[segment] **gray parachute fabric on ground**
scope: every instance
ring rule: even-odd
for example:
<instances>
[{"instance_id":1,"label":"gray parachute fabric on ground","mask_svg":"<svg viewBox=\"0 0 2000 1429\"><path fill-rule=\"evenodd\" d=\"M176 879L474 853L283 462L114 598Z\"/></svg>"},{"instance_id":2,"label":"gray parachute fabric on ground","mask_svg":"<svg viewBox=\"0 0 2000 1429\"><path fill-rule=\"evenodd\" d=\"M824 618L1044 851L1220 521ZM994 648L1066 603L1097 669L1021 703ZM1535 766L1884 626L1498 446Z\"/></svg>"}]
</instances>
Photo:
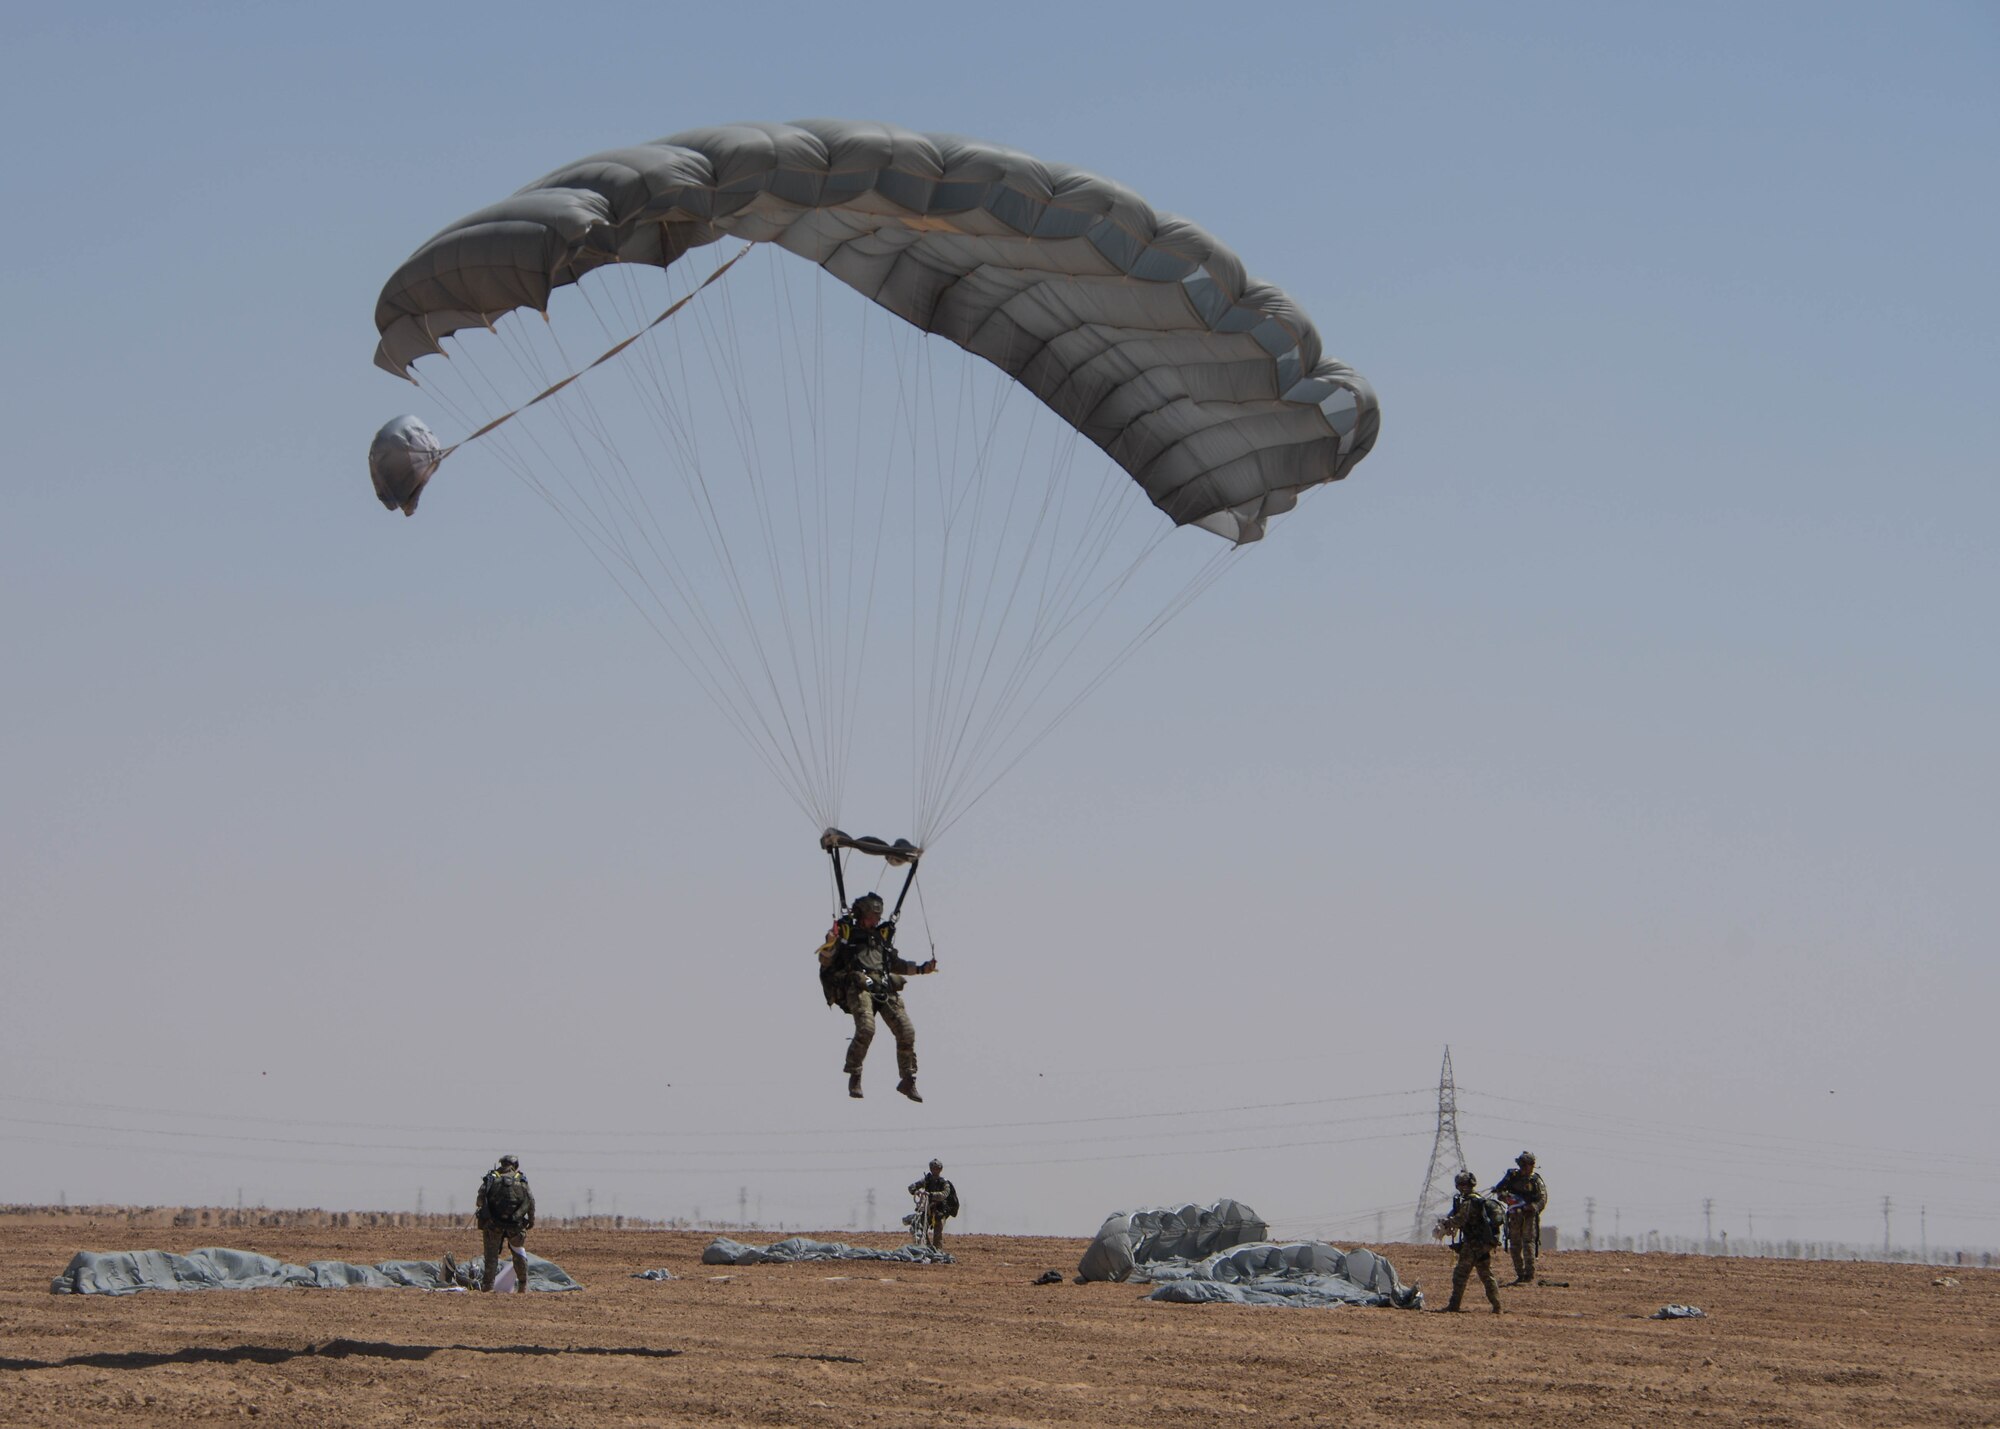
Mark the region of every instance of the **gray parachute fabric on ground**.
<instances>
[{"instance_id":1,"label":"gray parachute fabric on ground","mask_svg":"<svg viewBox=\"0 0 2000 1429\"><path fill-rule=\"evenodd\" d=\"M338 1261L315 1261L303 1266L255 1253L223 1248L205 1248L182 1254L154 1250L106 1253L79 1251L49 1287L54 1294L125 1295L149 1291L241 1290L284 1287L307 1288L368 1288L477 1289L483 1268L482 1254L476 1253L459 1262L456 1278L446 1278L438 1261L389 1261L370 1266ZM528 1253L529 1291L568 1291L582 1288L565 1272L551 1261Z\"/></svg>"},{"instance_id":2,"label":"gray parachute fabric on ground","mask_svg":"<svg viewBox=\"0 0 2000 1429\"><path fill-rule=\"evenodd\" d=\"M746 1265L819 1261L848 1261L865 1260L907 1263L954 1264L953 1256L944 1251L924 1246L908 1245L886 1250L819 1241L803 1237L792 1237L765 1247L750 1246L725 1237L718 1237L703 1252L702 1263L712 1265Z\"/></svg>"},{"instance_id":3,"label":"gray parachute fabric on ground","mask_svg":"<svg viewBox=\"0 0 2000 1429\"><path fill-rule=\"evenodd\" d=\"M1078 1276L1085 1281L1122 1281L1130 1278L1137 1266L1153 1261L1198 1260L1234 1246L1268 1240L1269 1227L1253 1209L1226 1197L1207 1206L1189 1204L1178 1207L1145 1208L1109 1215L1078 1263Z\"/></svg>"},{"instance_id":4,"label":"gray parachute fabric on ground","mask_svg":"<svg viewBox=\"0 0 2000 1429\"><path fill-rule=\"evenodd\" d=\"M1342 1304L1422 1309L1421 1291L1403 1285L1391 1263L1374 1252L1359 1248L1346 1252L1317 1241L1280 1244L1266 1243L1241 1246L1197 1262L1163 1262L1145 1266L1142 1278L1164 1282L1145 1298L1164 1302L1315 1306Z\"/></svg>"},{"instance_id":5,"label":"gray parachute fabric on ground","mask_svg":"<svg viewBox=\"0 0 2000 1429\"><path fill-rule=\"evenodd\" d=\"M1325 356L1314 324L1281 289L1250 279L1236 254L1195 224L1157 212L1122 184L993 143L868 122L823 119L710 127L585 157L450 225L417 250L385 284L377 304L378 365L400 376L457 330L489 326L515 308L547 312L551 292L608 263L670 266L690 250L726 238L774 243L811 262L897 316L996 365L1117 462L1176 524L1197 524L1237 543L1260 539L1267 519L1294 507L1299 491L1343 478L1371 449L1380 426L1376 394L1354 369Z\"/></svg>"}]
</instances>

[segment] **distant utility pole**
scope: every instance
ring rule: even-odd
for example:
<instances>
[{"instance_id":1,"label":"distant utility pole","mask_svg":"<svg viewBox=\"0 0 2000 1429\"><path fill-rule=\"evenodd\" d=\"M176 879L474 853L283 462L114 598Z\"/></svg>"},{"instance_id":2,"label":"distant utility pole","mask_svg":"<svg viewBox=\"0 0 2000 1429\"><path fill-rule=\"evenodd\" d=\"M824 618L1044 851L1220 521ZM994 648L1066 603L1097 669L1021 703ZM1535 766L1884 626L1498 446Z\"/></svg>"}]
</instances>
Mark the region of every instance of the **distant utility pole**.
<instances>
[{"instance_id":1,"label":"distant utility pole","mask_svg":"<svg viewBox=\"0 0 2000 1429\"><path fill-rule=\"evenodd\" d=\"M1704 1254L1713 1254L1712 1210L1713 1204L1713 1198L1704 1198L1703 1206L1705 1230L1704 1241Z\"/></svg>"},{"instance_id":2,"label":"distant utility pole","mask_svg":"<svg viewBox=\"0 0 2000 1429\"><path fill-rule=\"evenodd\" d=\"M594 1218L594 1188L587 1187L585 1196L586 1218Z\"/></svg>"},{"instance_id":3,"label":"distant utility pole","mask_svg":"<svg viewBox=\"0 0 2000 1429\"><path fill-rule=\"evenodd\" d=\"M416 1202L416 1212L419 1217L424 1214L425 1188L420 1186L417 1193ZM239 1190L239 1210L241 1204Z\"/></svg>"},{"instance_id":4,"label":"distant utility pole","mask_svg":"<svg viewBox=\"0 0 2000 1429\"><path fill-rule=\"evenodd\" d=\"M1883 1248L1885 1259L1891 1254L1891 1213L1892 1205L1891 1198L1885 1195L1882 1199L1882 1211L1884 1219L1884 1241Z\"/></svg>"},{"instance_id":5,"label":"distant utility pole","mask_svg":"<svg viewBox=\"0 0 2000 1429\"><path fill-rule=\"evenodd\" d=\"M1586 1196L1585 1203L1586 1211L1585 1244L1586 1248L1592 1248L1594 1244L1594 1226L1595 1204L1594 1198Z\"/></svg>"},{"instance_id":6,"label":"distant utility pole","mask_svg":"<svg viewBox=\"0 0 2000 1429\"><path fill-rule=\"evenodd\" d=\"M1927 1229L1927 1206L1920 1206L1920 1256L1924 1261L1928 1262Z\"/></svg>"},{"instance_id":7,"label":"distant utility pole","mask_svg":"<svg viewBox=\"0 0 2000 1429\"><path fill-rule=\"evenodd\" d=\"M747 1187L739 1186L739 1213L738 1222L739 1226L747 1225L747 1212L748 1198Z\"/></svg>"},{"instance_id":8,"label":"distant utility pole","mask_svg":"<svg viewBox=\"0 0 2000 1429\"><path fill-rule=\"evenodd\" d=\"M1376 1213L1375 1244L1379 1245L1385 1243L1385 1219L1384 1212L1379 1209Z\"/></svg>"},{"instance_id":9,"label":"distant utility pole","mask_svg":"<svg viewBox=\"0 0 2000 1429\"><path fill-rule=\"evenodd\" d=\"M1622 1245L1622 1208L1614 1207L1614 1240L1617 1244Z\"/></svg>"},{"instance_id":10,"label":"distant utility pole","mask_svg":"<svg viewBox=\"0 0 2000 1429\"><path fill-rule=\"evenodd\" d=\"M867 1219L867 1230L874 1231L876 1222L876 1191L872 1187L867 1190L866 1197Z\"/></svg>"},{"instance_id":11,"label":"distant utility pole","mask_svg":"<svg viewBox=\"0 0 2000 1429\"><path fill-rule=\"evenodd\" d=\"M1754 1227L1754 1208L1746 1212L1748 1224L1748 1234L1753 1243L1755 1234Z\"/></svg>"},{"instance_id":12,"label":"distant utility pole","mask_svg":"<svg viewBox=\"0 0 2000 1429\"><path fill-rule=\"evenodd\" d=\"M1455 1086L1449 1046L1444 1051L1438 1090L1437 1121L1433 1150L1415 1209L1412 1240L1419 1243L1429 1240L1432 1221L1436 1218L1445 1183L1466 1165L1456 1123Z\"/></svg>"}]
</instances>

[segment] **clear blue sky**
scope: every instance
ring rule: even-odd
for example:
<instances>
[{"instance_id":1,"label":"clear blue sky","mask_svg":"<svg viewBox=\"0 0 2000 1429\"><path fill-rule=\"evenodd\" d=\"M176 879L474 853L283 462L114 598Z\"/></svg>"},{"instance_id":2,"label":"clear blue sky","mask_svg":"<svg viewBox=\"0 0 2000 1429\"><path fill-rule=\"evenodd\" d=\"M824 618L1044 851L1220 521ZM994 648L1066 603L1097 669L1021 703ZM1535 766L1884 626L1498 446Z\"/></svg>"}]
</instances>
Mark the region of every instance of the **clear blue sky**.
<instances>
[{"instance_id":1,"label":"clear blue sky","mask_svg":"<svg viewBox=\"0 0 2000 1429\"><path fill-rule=\"evenodd\" d=\"M831 1226L943 1154L967 1191L970 1228L1084 1233L1115 1206L1234 1194L1295 1230L1402 1231L1430 1146L1424 1094L1450 1041L1465 1085L1467 1149L1482 1176L1532 1144L1557 1190L1553 1221L1699 1232L1704 1196L1732 1232L1871 1240L1891 1195L1897 1240L2000 1243L1991 1082L2000 706L1994 646L1995 386L2000 374L2000 14L1990 6L1185 6L600 7L555 25L546 6L16 6L0 63L5 518L0 518L0 956L0 1197L336 1205L460 1204L497 1150L521 1151L547 1201L720 1216L746 1187L769 1219ZM839 1096L840 1019L818 1006L807 959L825 918L821 866L791 810L545 509L499 480L391 523L369 493L362 453L411 390L371 367L373 297L390 270L433 230L579 154L714 121L855 116L983 136L1107 174L1211 228L1299 300L1384 399L1383 439L1351 481L1307 504L983 805L928 876L947 972L913 992L929 1102Z\"/></svg>"}]
</instances>

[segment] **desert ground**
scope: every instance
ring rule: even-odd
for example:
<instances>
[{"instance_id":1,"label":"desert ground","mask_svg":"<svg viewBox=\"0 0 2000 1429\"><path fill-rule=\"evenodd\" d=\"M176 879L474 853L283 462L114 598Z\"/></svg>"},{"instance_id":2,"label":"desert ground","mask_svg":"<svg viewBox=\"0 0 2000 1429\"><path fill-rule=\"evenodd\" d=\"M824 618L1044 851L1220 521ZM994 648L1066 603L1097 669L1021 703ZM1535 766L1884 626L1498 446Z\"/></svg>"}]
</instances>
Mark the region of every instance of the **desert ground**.
<instances>
[{"instance_id":1,"label":"desert ground","mask_svg":"<svg viewBox=\"0 0 2000 1429\"><path fill-rule=\"evenodd\" d=\"M1150 1304L1135 1285L1030 1284L1045 1269L1073 1271L1083 1240L954 1236L952 1266L851 1263L723 1269L700 1264L705 1232L549 1231L529 1243L584 1283L582 1293L478 1296L406 1290L279 1290L100 1297L52 1296L47 1286L75 1251L232 1245L299 1262L323 1257L361 1261L477 1254L477 1234L423 1230L245 1229L224 1232L24 1221L0 1228L0 1424L36 1426L249 1419L275 1424L625 1424L948 1425L1436 1424L1989 1425L2000 1423L2000 1270L1570 1252L1544 1257L1545 1285L1504 1290L1506 1315L1468 1314ZM1438 1247L1388 1246L1385 1252L1440 1305L1448 1288L1449 1254ZM1707 1319L1664 1323L1646 1317L1670 1301L1702 1306ZM672 1270L669 1283L628 1278L654 1266ZM891 1245L894 1237L829 1234L852 1243Z\"/></svg>"}]
</instances>

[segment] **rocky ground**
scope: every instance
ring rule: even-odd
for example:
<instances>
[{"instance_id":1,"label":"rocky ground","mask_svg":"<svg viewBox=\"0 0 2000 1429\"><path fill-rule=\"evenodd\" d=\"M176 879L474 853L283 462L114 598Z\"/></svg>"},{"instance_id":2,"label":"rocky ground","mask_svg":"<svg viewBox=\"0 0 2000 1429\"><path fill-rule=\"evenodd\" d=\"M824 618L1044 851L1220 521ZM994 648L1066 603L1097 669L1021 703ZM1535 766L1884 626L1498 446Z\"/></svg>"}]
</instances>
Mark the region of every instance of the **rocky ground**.
<instances>
[{"instance_id":1,"label":"rocky ground","mask_svg":"<svg viewBox=\"0 0 2000 1429\"><path fill-rule=\"evenodd\" d=\"M214 1292L113 1298L50 1296L47 1284L75 1251L233 1245L290 1260L426 1258L477 1253L477 1235L401 1229L258 1228L206 1235L119 1223L0 1225L0 1424L31 1426L244 1419L283 1424L674 1424L923 1425L1437 1424L1992 1425L2000 1421L2000 1270L1569 1253L1545 1258L1545 1286L1505 1290L1506 1315L1154 1305L1133 1285L1030 1284L1045 1269L1073 1270L1083 1241L990 1237L953 1239L954 1267L856 1263L720 1269L700 1265L703 1233L550 1231L529 1242L585 1284L582 1293L479 1296L392 1290ZM1391 1260L1441 1304L1450 1260L1438 1247L1387 1247ZM1669 1301L1702 1305L1706 1320L1667 1323L1646 1318ZM680 1278L659 1284L628 1277L661 1265Z\"/></svg>"}]
</instances>

